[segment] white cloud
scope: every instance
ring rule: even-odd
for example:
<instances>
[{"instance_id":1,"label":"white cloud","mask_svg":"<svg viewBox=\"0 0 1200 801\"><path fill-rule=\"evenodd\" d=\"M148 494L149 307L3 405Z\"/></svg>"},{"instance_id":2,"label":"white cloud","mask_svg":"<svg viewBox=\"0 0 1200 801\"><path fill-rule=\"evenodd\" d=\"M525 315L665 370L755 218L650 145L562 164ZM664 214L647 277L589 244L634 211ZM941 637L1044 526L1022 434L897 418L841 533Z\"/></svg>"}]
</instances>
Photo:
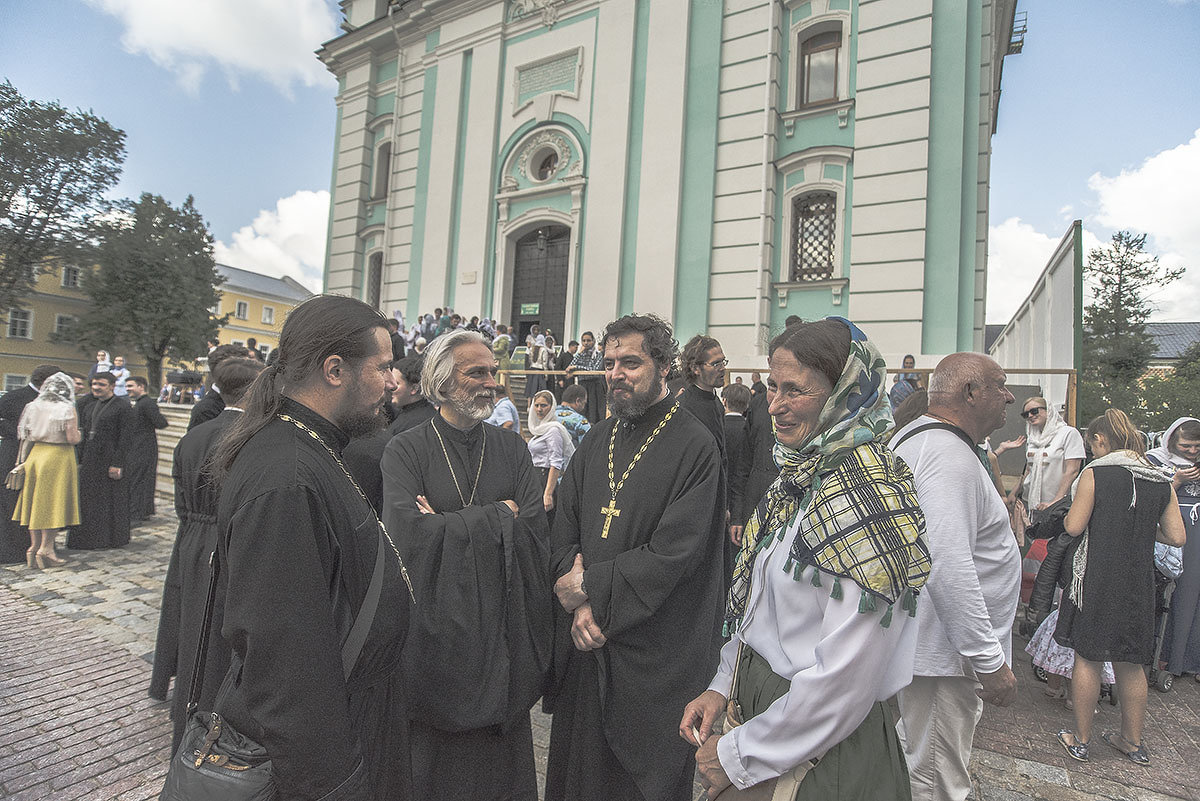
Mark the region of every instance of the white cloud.
<instances>
[{"instance_id":1,"label":"white cloud","mask_svg":"<svg viewBox=\"0 0 1200 801\"><path fill-rule=\"evenodd\" d=\"M261 210L251 225L239 229L232 236L232 244L215 243L214 254L217 262L275 277L289 276L315 292L320 292L324 265L330 198L330 192L302 190L278 201L274 210Z\"/></svg>"},{"instance_id":2,"label":"white cloud","mask_svg":"<svg viewBox=\"0 0 1200 801\"><path fill-rule=\"evenodd\" d=\"M1068 229L1068 225L1050 235L1040 232L1017 217L1012 217L998 225L990 226L988 245L988 285L986 319L988 323L1006 324L1029 294ZM1084 255L1102 244L1095 234L1085 227L1082 236Z\"/></svg>"},{"instance_id":3,"label":"white cloud","mask_svg":"<svg viewBox=\"0 0 1200 801\"><path fill-rule=\"evenodd\" d=\"M1186 266L1190 268L1181 280L1152 298L1158 307L1155 320L1200 320L1200 214L1200 133L1198 129L1189 142L1151 156L1136 168L1123 170L1113 178L1095 173L1087 182L1099 201L1095 221L1110 230L1125 229L1148 235L1147 251L1160 257L1160 263L1166 266Z\"/></svg>"},{"instance_id":4,"label":"white cloud","mask_svg":"<svg viewBox=\"0 0 1200 801\"><path fill-rule=\"evenodd\" d=\"M86 0L90 5L119 19L125 27L121 45L130 53L147 55L154 63L175 73L183 87L196 92L210 66L219 68L234 88L240 75L247 74L262 77L286 93L296 81L309 87L334 81L312 52L336 34L337 15L327 0Z\"/></svg>"}]
</instances>

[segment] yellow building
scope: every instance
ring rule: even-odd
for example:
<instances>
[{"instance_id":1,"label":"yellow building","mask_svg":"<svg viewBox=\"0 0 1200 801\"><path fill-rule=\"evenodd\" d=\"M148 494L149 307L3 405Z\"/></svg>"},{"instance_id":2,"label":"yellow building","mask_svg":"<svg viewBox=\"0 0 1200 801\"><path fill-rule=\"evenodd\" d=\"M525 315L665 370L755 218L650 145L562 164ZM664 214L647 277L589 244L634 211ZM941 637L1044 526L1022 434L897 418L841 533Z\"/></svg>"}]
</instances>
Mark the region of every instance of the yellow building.
<instances>
[{"instance_id":1,"label":"yellow building","mask_svg":"<svg viewBox=\"0 0 1200 801\"><path fill-rule=\"evenodd\" d=\"M35 282L34 290L16 307L9 310L4 321L4 338L0 356L0 370L3 376L3 390L8 391L25 385L33 368L40 364L56 364L65 371L86 376L95 360L95 353L70 343L53 341L52 333L65 331L82 316L89 302L81 287L81 267L52 263L41 268ZM114 345L109 356L123 355L132 374L145 374L145 363L132 351L123 351Z\"/></svg>"},{"instance_id":2,"label":"yellow building","mask_svg":"<svg viewBox=\"0 0 1200 801\"><path fill-rule=\"evenodd\" d=\"M219 344L246 344L249 338L254 338L260 351L264 356L278 345L279 335L286 315L298 304L312 296L311 292L289 277L275 278L221 264L217 264L217 271L227 279L219 288L221 298L214 312L219 316L230 313L229 321L220 329L218 336Z\"/></svg>"}]
</instances>

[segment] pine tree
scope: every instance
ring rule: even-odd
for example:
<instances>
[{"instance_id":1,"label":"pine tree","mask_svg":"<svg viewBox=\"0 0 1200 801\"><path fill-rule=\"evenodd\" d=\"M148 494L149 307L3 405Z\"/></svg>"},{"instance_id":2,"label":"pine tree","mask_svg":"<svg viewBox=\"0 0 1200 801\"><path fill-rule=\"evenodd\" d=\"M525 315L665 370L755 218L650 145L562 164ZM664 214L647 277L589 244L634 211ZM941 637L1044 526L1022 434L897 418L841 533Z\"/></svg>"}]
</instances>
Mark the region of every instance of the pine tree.
<instances>
[{"instance_id":1,"label":"pine tree","mask_svg":"<svg viewBox=\"0 0 1200 801\"><path fill-rule=\"evenodd\" d=\"M1142 417L1141 382L1154 351L1154 343L1144 327L1154 307L1147 297L1147 290L1168 285L1183 275L1184 269L1160 267L1158 258L1145 254L1146 234L1135 236L1127 231L1117 231L1107 247L1092 249L1084 277L1092 286L1092 302L1085 307L1083 324L1085 335L1079 393L1080 419L1086 422L1110 407L1121 409L1136 419Z\"/></svg>"}]
</instances>

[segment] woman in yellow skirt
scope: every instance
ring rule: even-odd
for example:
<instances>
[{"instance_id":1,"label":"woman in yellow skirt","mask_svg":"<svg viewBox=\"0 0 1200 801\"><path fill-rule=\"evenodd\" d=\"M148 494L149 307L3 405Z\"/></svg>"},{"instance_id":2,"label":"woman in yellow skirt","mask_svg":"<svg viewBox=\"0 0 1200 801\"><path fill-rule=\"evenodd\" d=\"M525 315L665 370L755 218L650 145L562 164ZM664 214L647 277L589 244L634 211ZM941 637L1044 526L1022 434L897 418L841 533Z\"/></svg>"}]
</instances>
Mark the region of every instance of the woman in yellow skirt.
<instances>
[{"instance_id":1,"label":"woman in yellow skirt","mask_svg":"<svg viewBox=\"0 0 1200 801\"><path fill-rule=\"evenodd\" d=\"M24 465L24 481L12 519L30 529L31 545L27 552L27 565L42 568L66 563L57 555L55 541L59 530L79 524L78 474L74 447L81 439L74 402L74 383L67 374L59 372L46 379L37 398L26 406L18 424L20 447L18 462Z\"/></svg>"}]
</instances>

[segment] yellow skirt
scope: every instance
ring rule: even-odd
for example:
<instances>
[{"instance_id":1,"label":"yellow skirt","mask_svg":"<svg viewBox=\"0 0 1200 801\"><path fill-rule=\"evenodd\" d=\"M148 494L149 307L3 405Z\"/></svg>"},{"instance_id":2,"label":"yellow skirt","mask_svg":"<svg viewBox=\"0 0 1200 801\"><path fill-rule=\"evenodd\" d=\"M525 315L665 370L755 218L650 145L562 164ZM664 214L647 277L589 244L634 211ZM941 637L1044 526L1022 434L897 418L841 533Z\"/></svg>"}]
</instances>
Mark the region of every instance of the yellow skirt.
<instances>
[{"instance_id":1,"label":"yellow skirt","mask_svg":"<svg viewBox=\"0 0 1200 801\"><path fill-rule=\"evenodd\" d=\"M30 529L57 529L79 525L80 521L77 465L74 446L69 444L35 442L25 462L25 479L11 519Z\"/></svg>"}]
</instances>

